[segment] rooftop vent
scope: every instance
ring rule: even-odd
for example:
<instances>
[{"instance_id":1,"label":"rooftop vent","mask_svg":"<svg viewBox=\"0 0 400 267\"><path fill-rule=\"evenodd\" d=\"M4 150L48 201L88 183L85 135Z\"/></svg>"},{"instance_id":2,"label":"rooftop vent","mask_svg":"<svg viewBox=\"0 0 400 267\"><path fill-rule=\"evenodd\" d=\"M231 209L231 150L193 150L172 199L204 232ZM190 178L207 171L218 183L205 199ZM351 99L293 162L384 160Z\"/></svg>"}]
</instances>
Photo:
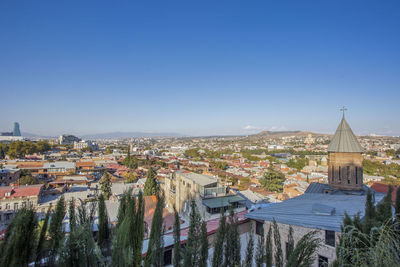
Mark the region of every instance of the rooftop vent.
<instances>
[{"instance_id":1,"label":"rooftop vent","mask_svg":"<svg viewBox=\"0 0 400 267\"><path fill-rule=\"evenodd\" d=\"M312 212L317 215L325 215L330 216L334 214L335 212L335 208L327 205L317 203L312 205Z\"/></svg>"}]
</instances>

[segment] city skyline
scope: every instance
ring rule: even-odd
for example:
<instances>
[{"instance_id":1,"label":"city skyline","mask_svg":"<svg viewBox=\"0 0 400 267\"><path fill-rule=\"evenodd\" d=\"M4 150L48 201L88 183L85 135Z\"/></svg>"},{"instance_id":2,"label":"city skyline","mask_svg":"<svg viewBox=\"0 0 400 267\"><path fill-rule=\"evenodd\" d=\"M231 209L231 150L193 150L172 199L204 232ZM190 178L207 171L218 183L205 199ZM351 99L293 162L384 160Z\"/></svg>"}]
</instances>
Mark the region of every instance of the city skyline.
<instances>
[{"instance_id":1,"label":"city skyline","mask_svg":"<svg viewBox=\"0 0 400 267\"><path fill-rule=\"evenodd\" d=\"M15 120L20 123L22 132L53 136L66 133L82 135L112 132L170 132L193 136L250 134L266 130L299 130L333 134L341 117L340 108L344 104L348 109L346 117L356 134L400 135L400 119L396 108L400 93L400 38L398 34L400 2L388 1L383 4L370 1L323 3L312 1L299 3L281 2L277 3L254 2L245 4L233 1L190 3L186 2L150 3L126 2L118 6L101 1L57 3L50 1L18 3L14 1L3 1L0 5L0 24L3 32L0 44L0 91L3 99L0 120L0 131L10 131Z\"/></svg>"}]
</instances>

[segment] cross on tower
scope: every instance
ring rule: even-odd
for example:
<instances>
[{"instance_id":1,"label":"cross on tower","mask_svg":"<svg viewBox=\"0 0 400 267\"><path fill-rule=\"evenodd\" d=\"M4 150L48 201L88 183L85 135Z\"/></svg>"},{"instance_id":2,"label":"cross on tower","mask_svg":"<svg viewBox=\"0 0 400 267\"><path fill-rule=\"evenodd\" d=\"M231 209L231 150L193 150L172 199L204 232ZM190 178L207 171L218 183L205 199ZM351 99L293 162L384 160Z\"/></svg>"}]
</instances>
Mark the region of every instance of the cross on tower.
<instances>
[{"instance_id":1,"label":"cross on tower","mask_svg":"<svg viewBox=\"0 0 400 267\"><path fill-rule=\"evenodd\" d=\"M344 118L345 112L347 109L347 107L346 109L344 105L340 110L341 110L343 114L343 118Z\"/></svg>"}]
</instances>

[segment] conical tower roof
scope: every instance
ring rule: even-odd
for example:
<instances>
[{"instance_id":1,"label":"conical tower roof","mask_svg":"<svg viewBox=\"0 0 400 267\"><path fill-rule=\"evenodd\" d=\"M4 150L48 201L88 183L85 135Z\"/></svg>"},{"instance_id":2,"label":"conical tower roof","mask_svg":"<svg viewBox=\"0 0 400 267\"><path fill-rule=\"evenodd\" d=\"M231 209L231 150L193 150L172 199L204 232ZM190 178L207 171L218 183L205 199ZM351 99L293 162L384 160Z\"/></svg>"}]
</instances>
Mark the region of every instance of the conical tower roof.
<instances>
[{"instance_id":1,"label":"conical tower roof","mask_svg":"<svg viewBox=\"0 0 400 267\"><path fill-rule=\"evenodd\" d=\"M343 115L343 117L330 143L328 147L328 152L339 152L358 153L362 153L364 150L358 141L356 136L354 134L349 125Z\"/></svg>"}]
</instances>

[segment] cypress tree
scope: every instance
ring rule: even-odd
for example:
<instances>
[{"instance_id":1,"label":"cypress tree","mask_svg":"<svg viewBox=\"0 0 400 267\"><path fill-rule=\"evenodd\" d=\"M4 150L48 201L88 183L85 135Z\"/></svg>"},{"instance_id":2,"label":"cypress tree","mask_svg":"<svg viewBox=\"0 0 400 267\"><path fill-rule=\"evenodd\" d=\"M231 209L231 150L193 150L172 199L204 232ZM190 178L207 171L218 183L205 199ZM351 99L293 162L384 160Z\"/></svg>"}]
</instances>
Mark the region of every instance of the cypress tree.
<instances>
[{"instance_id":1,"label":"cypress tree","mask_svg":"<svg viewBox=\"0 0 400 267\"><path fill-rule=\"evenodd\" d=\"M396 191L395 208L396 219L397 223L400 223L400 186L398 186Z\"/></svg>"},{"instance_id":2,"label":"cypress tree","mask_svg":"<svg viewBox=\"0 0 400 267\"><path fill-rule=\"evenodd\" d=\"M112 193L112 187L111 178L110 174L106 171L103 176L100 182L101 189L102 193L104 196L106 200L108 200Z\"/></svg>"},{"instance_id":3,"label":"cypress tree","mask_svg":"<svg viewBox=\"0 0 400 267\"><path fill-rule=\"evenodd\" d=\"M66 212L64 197L62 196L61 196L56 205L55 211L51 219L51 222L49 227L50 245L50 257L49 259L50 265L54 265L56 255L65 234L62 225L63 220L65 216Z\"/></svg>"},{"instance_id":4,"label":"cypress tree","mask_svg":"<svg viewBox=\"0 0 400 267\"><path fill-rule=\"evenodd\" d=\"M201 242L200 257L199 266L207 266L208 258L208 252L209 246L207 234L207 229L206 222L204 221L202 221L201 230Z\"/></svg>"},{"instance_id":5,"label":"cypress tree","mask_svg":"<svg viewBox=\"0 0 400 267\"><path fill-rule=\"evenodd\" d=\"M376 222L375 217L376 219L376 211L372 197L372 193L371 190L368 190L366 199L365 210L365 214L363 224L363 232L367 234L369 234L372 227L375 226Z\"/></svg>"},{"instance_id":6,"label":"cypress tree","mask_svg":"<svg viewBox=\"0 0 400 267\"><path fill-rule=\"evenodd\" d=\"M214 250L212 262L212 267L219 267L222 265L223 261L223 253L224 243L226 232L226 218L224 208L221 208L221 215L218 229L216 233L216 238L214 242Z\"/></svg>"},{"instance_id":7,"label":"cypress tree","mask_svg":"<svg viewBox=\"0 0 400 267\"><path fill-rule=\"evenodd\" d=\"M59 250L59 255L57 259L57 265L62 266L78 267L95 266L102 266L104 263L104 259L102 255L101 250L97 245L93 237L92 230L93 221L94 219L95 205L91 205L88 212L85 205L83 205L78 208L78 217L77 224L72 229L65 242L63 242Z\"/></svg>"},{"instance_id":8,"label":"cypress tree","mask_svg":"<svg viewBox=\"0 0 400 267\"><path fill-rule=\"evenodd\" d=\"M141 253L144 230L143 229L143 211L144 202L143 198L139 195L138 203L136 209L136 198L131 195L132 191L131 190L124 192L123 198L126 206L125 211L123 207L119 211L122 222L118 222L113 243L112 258L112 266L140 266L141 262ZM139 249L140 253L137 253Z\"/></svg>"},{"instance_id":9,"label":"cypress tree","mask_svg":"<svg viewBox=\"0 0 400 267\"><path fill-rule=\"evenodd\" d=\"M273 230L275 249L275 253L274 257L275 261L275 266L278 267L283 267L283 256L281 244L281 239L278 226L276 221L274 219L273 222Z\"/></svg>"},{"instance_id":10,"label":"cypress tree","mask_svg":"<svg viewBox=\"0 0 400 267\"><path fill-rule=\"evenodd\" d=\"M145 267L156 266L154 267L159 267L163 266L163 235L164 231L163 226L163 219L162 214L164 206L164 196L158 196L158 200L152 222L150 235L148 248L145 259L144 264Z\"/></svg>"},{"instance_id":11,"label":"cypress tree","mask_svg":"<svg viewBox=\"0 0 400 267\"><path fill-rule=\"evenodd\" d=\"M144 211L145 207L144 206L145 204L142 192L139 192L137 208L135 218L136 218L135 223L135 233L133 247L134 247L133 252L134 250L134 262L137 266L141 266L142 258L142 250L144 235Z\"/></svg>"},{"instance_id":12,"label":"cypress tree","mask_svg":"<svg viewBox=\"0 0 400 267\"><path fill-rule=\"evenodd\" d=\"M68 211L69 215L69 219L70 233L76 225L75 207L74 202L74 198L71 198L70 202L69 203L69 209Z\"/></svg>"},{"instance_id":13,"label":"cypress tree","mask_svg":"<svg viewBox=\"0 0 400 267\"><path fill-rule=\"evenodd\" d=\"M254 243L253 234L251 229L249 233L249 238L246 251L246 256L244 264L245 267L252 267L253 265L253 259Z\"/></svg>"},{"instance_id":14,"label":"cypress tree","mask_svg":"<svg viewBox=\"0 0 400 267\"><path fill-rule=\"evenodd\" d=\"M290 255L293 251L294 247L293 230L292 226L289 227L288 244L286 254L286 260L288 260L290 256Z\"/></svg>"},{"instance_id":15,"label":"cypress tree","mask_svg":"<svg viewBox=\"0 0 400 267\"><path fill-rule=\"evenodd\" d=\"M101 193L98 199L98 236L97 241L100 248L108 250L110 237L109 220L108 221L107 209L106 209L104 196Z\"/></svg>"},{"instance_id":16,"label":"cypress tree","mask_svg":"<svg viewBox=\"0 0 400 267\"><path fill-rule=\"evenodd\" d=\"M265 256L264 251L265 251L264 246L264 240L265 242L264 235L264 227L262 227L261 231L261 235L258 241L256 256L256 266L258 267L262 267L263 265Z\"/></svg>"},{"instance_id":17,"label":"cypress tree","mask_svg":"<svg viewBox=\"0 0 400 267\"><path fill-rule=\"evenodd\" d=\"M174 217L175 219L173 228L174 236L174 245L173 254L174 252L173 265L175 267L180 267L181 265L181 261L182 257L181 252L180 230L180 222L179 215L174 206Z\"/></svg>"},{"instance_id":18,"label":"cypress tree","mask_svg":"<svg viewBox=\"0 0 400 267\"><path fill-rule=\"evenodd\" d=\"M143 192L145 197L146 196L157 195L159 190L157 182L155 176L156 176L153 169L150 167L148 172L147 175L146 181L145 183Z\"/></svg>"},{"instance_id":19,"label":"cypress tree","mask_svg":"<svg viewBox=\"0 0 400 267\"><path fill-rule=\"evenodd\" d=\"M229 223L227 227L226 233L225 256L225 261L224 266L239 266L241 262L240 247L240 237L238 231L238 221L236 216L235 216L233 207L231 204L229 214Z\"/></svg>"},{"instance_id":20,"label":"cypress tree","mask_svg":"<svg viewBox=\"0 0 400 267\"><path fill-rule=\"evenodd\" d=\"M380 223L381 224L385 224L392 221L392 197L393 187L389 185L388 192L384 198L383 198L382 202L378 204L376 208L377 212L377 216Z\"/></svg>"},{"instance_id":21,"label":"cypress tree","mask_svg":"<svg viewBox=\"0 0 400 267\"><path fill-rule=\"evenodd\" d=\"M191 200L190 208L191 207L189 228L188 235L186 246L186 250L184 258L184 266L198 266L200 258L199 252L200 253L201 241L200 237L201 235L201 219L196 206L195 200Z\"/></svg>"},{"instance_id":22,"label":"cypress tree","mask_svg":"<svg viewBox=\"0 0 400 267\"><path fill-rule=\"evenodd\" d=\"M272 245L272 225L270 225L269 230L267 236L265 248L266 248L265 258L266 260L266 267L272 267L272 260L273 256Z\"/></svg>"},{"instance_id":23,"label":"cypress tree","mask_svg":"<svg viewBox=\"0 0 400 267\"><path fill-rule=\"evenodd\" d=\"M36 253L35 266L40 266L40 262L43 256L43 250L46 234L48 227L49 217L50 219L51 203L50 205L46 213L46 214L39 236L38 245L37 243Z\"/></svg>"},{"instance_id":24,"label":"cypress tree","mask_svg":"<svg viewBox=\"0 0 400 267\"><path fill-rule=\"evenodd\" d=\"M117 221L116 228L117 228L117 230L124 220L127 208L128 203L128 199L132 193L132 189L128 189L130 190L124 192L119 202L119 205L117 217Z\"/></svg>"},{"instance_id":25,"label":"cypress tree","mask_svg":"<svg viewBox=\"0 0 400 267\"><path fill-rule=\"evenodd\" d=\"M35 212L32 208L21 208L16 214L6 231L4 239L0 243L1 252L0 259L0 266L27 266L31 259L35 251L36 233L35 231L38 224L37 219Z\"/></svg>"}]
</instances>

